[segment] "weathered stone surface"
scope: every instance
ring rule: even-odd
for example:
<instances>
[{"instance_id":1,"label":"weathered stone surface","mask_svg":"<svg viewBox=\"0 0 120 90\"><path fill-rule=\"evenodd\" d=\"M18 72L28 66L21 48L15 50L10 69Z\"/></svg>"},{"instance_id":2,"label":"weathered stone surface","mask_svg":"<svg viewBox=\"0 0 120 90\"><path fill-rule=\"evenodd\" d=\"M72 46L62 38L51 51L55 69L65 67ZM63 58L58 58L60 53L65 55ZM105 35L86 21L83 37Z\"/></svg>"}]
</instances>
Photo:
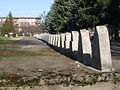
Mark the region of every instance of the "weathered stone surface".
<instances>
[{"instance_id":1,"label":"weathered stone surface","mask_svg":"<svg viewBox=\"0 0 120 90\"><path fill-rule=\"evenodd\" d=\"M8 37L8 34L3 35L6 37Z\"/></svg>"},{"instance_id":2,"label":"weathered stone surface","mask_svg":"<svg viewBox=\"0 0 120 90\"><path fill-rule=\"evenodd\" d=\"M70 45L71 37L71 33L66 33L65 36L65 49L70 49Z\"/></svg>"},{"instance_id":3,"label":"weathered stone surface","mask_svg":"<svg viewBox=\"0 0 120 90\"><path fill-rule=\"evenodd\" d=\"M73 51L78 51L78 47L79 35L78 31L72 31L71 34L72 32L71 41L72 44L71 49Z\"/></svg>"},{"instance_id":4,"label":"weathered stone surface","mask_svg":"<svg viewBox=\"0 0 120 90\"><path fill-rule=\"evenodd\" d=\"M52 46L52 42L53 36L51 33L50 38L50 43Z\"/></svg>"},{"instance_id":5,"label":"weathered stone surface","mask_svg":"<svg viewBox=\"0 0 120 90\"><path fill-rule=\"evenodd\" d=\"M70 46L72 54L72 57L75 59L77 59L78 52L78 48L79 36L79 32L77 31L72 31L71 34L71 39Z\"/></svg>"},{"instance_id":6,"label":"weathered stone surface","mask_svg":"<svg viewBox=\"0 0 120 90\"><path fill-rule=\"evenodd\" d=\"M54 47L55 45L55 35L53 35L53 38L52 43Z\"/></svg>"},{"instance_id":7,"label":"weathered stone surface","mask_svg":"<svg viewBox=\"0 0 120 90\"><path fill-rule=\"evenodd\" d=\"M54 42L54 35L52 35L52 40L51 41L53 46Z\"/></svg>"},{"instance_id":8,"label":"weathered stone surface","mask_svg":"<svg viewBox=\"0 0 120 90\"><path fill-rule=\"evenodd\" d=\"M48 42L48 41L49 36L48 38L49 34L47 33L44 34L43 32L42 34L38 35L37 38L45 41Z\"/></svg>"},{"instance_id":9,"label":"weathered stone surface","mask_svg":"<svg viewBox=\"0 0 120 90\"><path fill-rule=\"evenodd\" d=\"M65 43L65 34L61 34L61 38L60 36L61 41L60 46L61 48L65 48L64 41Z\"/></svg>"},{"instance_id":10,"label":"weathered stone surface","mask_svg":"<svg viewBox=\"0 0 120 90\"><path fill-rule=\"evenodd\" d=\"M93 41L93 54L92 58L93 56L92 63L91 65L95 68L96 68L105 72L111 71L112 69L112 62L111 58L110 45L108 31L106 26L97 26L96 29Z\"/></svg>"},{"instance_id":11,"label":"weathered stone surface","mask_svg":"<svg viewBox=\"0 0 120 90\"><path fill-rule=\"evenodd\" d=\"M49 35L51 35L47 33L45 36L47 44L48 42L49 44Z\"/></svg>"},{"instance_id":12,"label":"weathered stone surface","mask_svg":"<svg viewBox=\"0 0 120 90\"><path fill-rule=\"evenodd\" d=\"M55 42L55 46L57 46L57 43L58 39L56 34L55 36L55 40L54 44Z\"/></svg>"},{"instance_id":13,"label":"weathered stone surface","mask_svg":"<svg viewBox=\"0 0 120 90\"><path fill-rule=\"evenodd\" d=\"M80 30L79 45L78 52L78 61L79 61L85 64L85 65L89 65L91 61L91 55L92 57L91 53L92 54L91 44L89 35L89 31L85 29L81 29L83 30Z\"/></svg>"},{"instance_id":14,"label":"weathered stone surface","mask_svg":"<svg viewBox=\"0 0 120 90\"><path fill-rule=\"evenodd\" d=\"M60 34L57 35L57 41L58 39L57 43L57 47L60 47Z\"/></svg>"},{"instance_id":15,"label":"weathered stone surface","mask_svg":"<svg viewBox=\"0 0 120 90\"><path fill-rule=\"evenodd\" d=\"M15 37L18 37L18 34L15 34Z\"/></svg>"},{"instance_id":16,"label":"weathered stone surface","mask_svg":"<svg viewBox=\"0 0 120 90\"><path fill-rule=\"evenodd\" d=\"M12 32L8 34L10 35L8 36L13 37L14 32L13 34Z\"/></svg>"},{"instance_id":17,"label":"weathered stone surface","mask_svg":"<svg viewBox=\"0 0 120 90\"><path fill-rule=\"evenodd\" d=\"M48 34L48 42L50 45L51 34Z\"/></svg>"},{"instance_id":18,"label":"weathered stone surface","mask_svg":"<svg viewBox=\"0 0 120 90\"><path fill-rule=\"evenodd\" d=\"M49 34L46 34L45 36L45 40L48 44L49 40Z\"/></svg>"}]
</instances>

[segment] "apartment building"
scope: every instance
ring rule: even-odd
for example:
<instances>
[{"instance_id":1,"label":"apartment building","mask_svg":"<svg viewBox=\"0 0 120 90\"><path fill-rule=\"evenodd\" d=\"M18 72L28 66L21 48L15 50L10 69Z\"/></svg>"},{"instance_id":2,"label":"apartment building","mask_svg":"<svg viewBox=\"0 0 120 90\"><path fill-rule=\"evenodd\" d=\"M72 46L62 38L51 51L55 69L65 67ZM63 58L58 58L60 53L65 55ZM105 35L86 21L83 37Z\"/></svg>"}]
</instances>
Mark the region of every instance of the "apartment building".
<instances>
[{"instance_id":1,"label":"apartment building","mask_svg":"<svg viewBox=\"0 0 120 90\"><path fill-rule=\"evenodd\" d=\"M13 17L14 23L15 28L17 33L26 33L24 34L29 33L37 32L39 27L41 18L37 17ZM2 26L6 19L6 17L0 17L0 26ZM37 29L37 30L36 31L36 29Z\"/></svg>"}]
</instances>

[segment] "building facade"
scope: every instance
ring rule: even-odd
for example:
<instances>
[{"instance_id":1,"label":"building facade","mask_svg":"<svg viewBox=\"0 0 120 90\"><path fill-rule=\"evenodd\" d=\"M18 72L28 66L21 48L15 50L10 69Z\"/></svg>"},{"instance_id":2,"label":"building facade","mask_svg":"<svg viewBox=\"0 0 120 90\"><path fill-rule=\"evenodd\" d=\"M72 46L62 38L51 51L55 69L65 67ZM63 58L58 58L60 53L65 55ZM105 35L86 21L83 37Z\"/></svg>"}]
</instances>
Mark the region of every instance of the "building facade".
<instances>
[{"instance_id":1,"label":"building facade","mask_svg":"<svg viewBox=\"0 0 120 90\"><path fill-rule=\"evenodd\" d=\"M40 20L42 20L38 17L13 17L14 22L14 26L16 30L16 33L20 34L25 33L23 34L35 33L39 32L38 28L39 30ZM0 17L0 26L1 28L4 23L6 19L6 17Z\"/></svg>"}]
</instances>

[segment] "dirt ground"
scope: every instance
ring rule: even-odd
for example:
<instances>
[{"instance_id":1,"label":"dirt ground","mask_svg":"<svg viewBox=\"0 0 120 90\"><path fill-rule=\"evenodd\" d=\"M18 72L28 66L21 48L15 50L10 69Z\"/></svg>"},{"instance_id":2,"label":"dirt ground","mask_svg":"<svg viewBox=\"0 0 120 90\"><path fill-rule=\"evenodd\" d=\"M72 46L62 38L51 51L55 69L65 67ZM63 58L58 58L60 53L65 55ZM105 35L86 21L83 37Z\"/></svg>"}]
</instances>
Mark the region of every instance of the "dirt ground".
<instances>
[{"instance_id":1,"label":"dirt ground","mask_svg":"<svg viewBox=\"0 0 120 90\"><path fill-rule=\"evenodd\" d=\"M49 47L44 43L43 42L32 37L26 37L21 40L15 41L12 45L20 47L16 49L20 50L34 52L40 52L45 54L46 55L30 56L21 56L6 57L0 58L0 74L19 74L17 73L24 75L31 76L31 75L33 76L39 74L39 70L47 71L52 70L54 71L71 69L82 70L86 71L86 73L89 69L85 67L85 66L81 64L79 68L78 67L77 63L75 63L75 61L55 51L56 52L50 52L51 48ZM43 50L48 50L48 53L47 51L43 52L41 51ZM91 72L94 72L92 69Z\"/></svg>"},{"instance_id":2,"label":"dirt ground","mask_svg":"<svg viewBox=\"0 0 120 90\"><path fill-rule=\"evenodd\" d=\"M113 47L111 48L112 50L113 67L116 71L117 73L108 73L104 73L98 72L81 64L76 63L76 61L57 52L50 48L47 44L40 40L38 40L32 37L26 37L22 39L17 41L14 41L11 45L17 47L15 48L10 48L16 50L31 52L34 53L39 53L41 54L31 55L33 54L27 55L22 55L6 57L0 57L0 87L8 85L8 86L23 86L21 85L33 86L52 85L63 85L61 84L70 85L85 85L89 84L89 85L93 84L97 82L101 82L114 81L120 81L120 73L118 73L119 72L120 72L120 48L118 47Z\"/></svg>"},{"instance_id":3,"label":"dirt ground","mask_svg":"<svg viewBox=\"0 0 120 90\"><path fill-rule=\"evenodd\" d=\"M42 41L38 40L32 37L26 37L22 39L14 42L11 44L14 46L20 47L16 49L25 51L34 52L38 52L43 53L46 55L30 56L17 56L0 58L0 74L5 73L15 74L19 73L25 75L36 75L37 71L41 70L56 70L73 69L80 70L84 71L83 70L87 72L87 71L92 72L96 72L85 67L82 63L78 69L78 64L73 60L68 57L65 56L55 51L53 52L49 51L52 49L50 47L46 45L47 44ZM120 48L118 48L112 47L112 55L113 63L113 67L118 73L120 70ZM42 50L46 50L45 52Z\"/></svg>"}]
</instances>

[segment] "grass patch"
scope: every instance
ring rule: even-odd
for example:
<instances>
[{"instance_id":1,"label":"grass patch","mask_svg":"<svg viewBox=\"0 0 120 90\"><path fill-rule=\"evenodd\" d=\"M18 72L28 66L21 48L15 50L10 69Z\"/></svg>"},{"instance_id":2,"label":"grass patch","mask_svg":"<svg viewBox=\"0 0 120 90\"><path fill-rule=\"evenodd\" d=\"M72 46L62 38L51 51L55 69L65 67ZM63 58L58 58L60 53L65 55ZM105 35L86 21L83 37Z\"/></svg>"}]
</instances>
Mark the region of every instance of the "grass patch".
<instances>
[{"instance_id":1,"label":"grass patch","mask_svg":"<svg viewBox=\"0 0 120 90\"><path fill-rule=\"evenodd\" d=\"M44 48L41 50L39 51L41 52L33 52L21 50L18 50L16 49L20 47L10 44L16 40L11 40L11 38L9 37L0 37L0 57L8 57L21 56L44 56L56 53L56 51L50 48Z\"/></svg>"},{"instance_id":2,"label":"grass patch","mask_svg":"<svg viewBox=\"0 0 120 90\"><path fill-rule=\"evenodd\" d=\"M26 51L17 50L9 49L1 49L0 52L0 57L5 57L18 56L39 56L44 54L41 53L32 52Z\"/></svg>"},{"instance_id":3,"label":"grass patch","mask_svg":"<svg viewBox=\"0 0 120 90\"><path fill-rule=\"evenodd\" d=\"M43 53L56 53L56 51L50 48L44 48L40 51Z\"/></svg>"},{"instance_id":4,"label":"grass patch","mask_svg":"<svg viewBox=\"0 0 120 90\"><path fill-rule=\"evenodd\" d=\"M14 46L12 47L11 46L8 46L8 47L6 46L7 48L0 48L0 58L6 57L7 58L7 57L17 57L17 56L48 56L48 55L54 55L54 53L56 53L56 51L53 50L50 50L49 51L45 49L45 50L43 50L41 52L30 52L30 51L16 50L16 49L12 49L15 48ZM57 55L55 54L55 55ZM10 47L11 47L11 48ZM17 47L16 48L17 48Z\"/></svg>"},{"instance_id":5,"label":"grass patch","mask_svg":"<svg viewBox=\"0 0 120 90\"><path fill-rule=\"evenodd\" d=\"M8 37L0 37L0 40L10 40L10 38Z\"/></svg>"},{"instance_id":6,"label":"grass patch","mask_svg":"<svg viewBox=\"0 0 120 90\"><path fill-rule=\"evenodd\" d=\"M36 78L36 80L33 79L33 80L27 82L22 86L39 86L39 82Z\"/></svg>"},{"instance_id":7,"label":"grass patch","mask_svg":"<svg viewBox=\"0 0 120 90\"><path fill-rule=\"evenodd\" d=\"M0 45L11 44L13 41L14 40L0 40Z\"/></svg>"},{"instance_id":8,"label":"grass patch","mask_svg":"<svg viewBox=\"0 0 120 90\"><path fill-rule=\"evenodd\" d=\"M109 77L108 75L108 79L110 80L105 80L106 77L102 76L102 78L100 73L100 75L98 74L87 74L87 72L85 76L85 73L80 76L80 77L82 78L76 78L79 77L79 74L77 77L74 75L75 73L67 71L69 72L67 73L63 71L63 72L46 71L47 72L42 73L38 76L34 78L32 78L28 76L23 76L19 74L20 75L16 74L8 74L0 75L0 81L1 79L0 86L1 87L18 87L23 86L21 87L32 86L44 86L48 85L46 86L53 85L62 85L67 86L71 85L75 86L79 86L94 85L98 82L99 83L106 82L111 82L112 77ZM120 82L119 79L120 78L114 77L112 81L113 82L115 83ZM98 77L101 77L101 79L102 80L98 81ZM112 75L111 73L110 75ZM103 79L104 77L104 81ZM83 78L85 79L82 79Z\"/></svg>"},{"instance_id":9,"label":"grass patch","mask_svg":"<svg viewBox=\"0 0 120 90\"><path fill-rule=\"evenodd\" d=\"M15 48L20 48L18 47L10 44L16 40L11 40L11 38L9 37L0 37L0 57L4 57L17 56L31 55L36 55L36 53L33 54L33 53L25 51L15 50Z\"/></svg>"},{"instance_id":10,"label":"grass patch","mask_svg":"<svg viewBox=\"0 0 120 90\"><path fill-rule=\"evenodd\" d=\"M34 78L29 80L24 80L22 77L24 76L20 75L13 74L5 75L7 74L3 75L0 75L0 80L3 82L0 82L0 87L13 87L26 86L38 86L39 84L39 79Z\"/></svg>"},{"instance_id":11,"label":"grass patch","mask_svg":"<svg viewBox=\"0 0 120 90\"><path fill-rule=\"evenodd\" d=\"M9 49L20 48L18 46L10 45L0 45L0 49Z\"/></svg>"},{"instance_id":12,"label":"grass patch","mask_svg":"<svg viewBox=\"0 0 120 90\"><path fill-rule=\"evenodd\" d=\"M0 37L0 45L2 45L9 44L13 42L14 41L9 38L11 37Z\"/></svg>"},{"instance_id":13,"label":"grass patch","mask_svg":"<svg viewBox=\"0 0 120 90\"><path fill-rule=\"evenodd\" d=\"M20 48L14 45L12 45L10 44L16 40L11 40L11 38L9 37L0 37L0 49L7 49L18 48Z\"/></svg>"},{"instance_id":14,"label":"grass patch","mask_svg":"<svg viewBox=\"0 0 120 90\"><path fill-rule=\"evenodd\" d=\"M53 50L48 48L43 49L39 52L33 52L21 50L17 50L15 49L20 47L8 45L0 45L0 55L1 59L3 57L10 57L23 56L46 56L46 55L55 53L57 52Z\"/></svg>"},{"instance_id":15,"label":"grass patch","mask_svg":"<svg viewBox=\"0 0 120 90\"><path fill-rule=\"evenodd\" d=\"M111 79L113 80L111 81L120 81L120 78L115 77Z\"/></svg>"}]
</instances>

